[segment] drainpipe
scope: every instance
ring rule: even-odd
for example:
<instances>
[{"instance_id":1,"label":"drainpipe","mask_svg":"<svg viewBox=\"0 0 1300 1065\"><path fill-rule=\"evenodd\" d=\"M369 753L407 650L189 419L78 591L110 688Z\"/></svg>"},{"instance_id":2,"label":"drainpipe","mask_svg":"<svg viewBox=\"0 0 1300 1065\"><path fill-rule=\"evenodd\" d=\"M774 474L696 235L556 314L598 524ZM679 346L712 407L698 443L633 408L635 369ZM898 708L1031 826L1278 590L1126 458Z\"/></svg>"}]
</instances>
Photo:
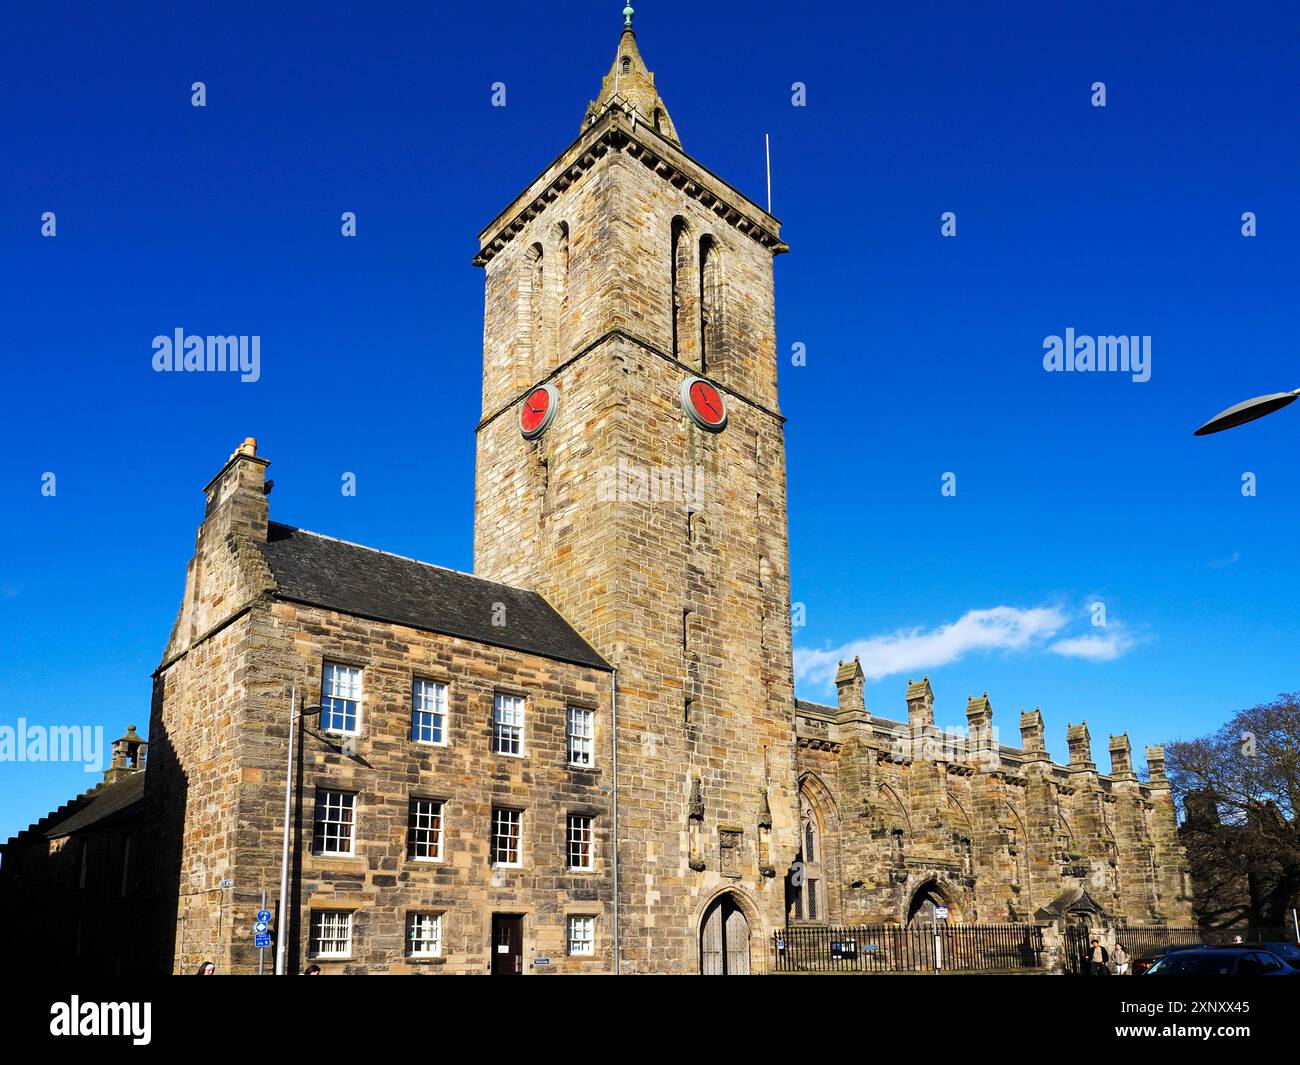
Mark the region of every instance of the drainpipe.
<instances>
[{"instance_id":1,"label":"drainpipe","mask_svg":"<svg viewBox=\"0 0 1300 1065\"><path fill-rule=\"evenodd\" d=\"M616 976L620 974L619 872L618 802L617 701L617 666L611 672L611 759L613 798L612 813L612 860L613 882L613 971Z\"/></svg>"}]
</instances>

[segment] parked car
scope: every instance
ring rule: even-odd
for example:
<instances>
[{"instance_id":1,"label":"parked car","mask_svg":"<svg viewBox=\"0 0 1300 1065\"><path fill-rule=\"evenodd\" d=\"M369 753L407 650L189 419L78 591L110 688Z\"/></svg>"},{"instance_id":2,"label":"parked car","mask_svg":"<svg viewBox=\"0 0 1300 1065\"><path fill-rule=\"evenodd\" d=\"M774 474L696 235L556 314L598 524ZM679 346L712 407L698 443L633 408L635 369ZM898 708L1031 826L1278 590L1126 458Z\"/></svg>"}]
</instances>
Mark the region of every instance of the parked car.
<instances>
[{"instance_id":1,"label":"parked car","mask_svg":"<svg viewBox=\"0 0 1300 1065\"><path fill-rule=\"evenodd\" d=\"M1145 975L1247 976L1252 975L1300 975L1300 968L1293 967L1269 951L1252 947L1236 946L1178 951L1168 954L1157 962Z\"/></svg>"},{"instance_id":2,"label":"parked car","mask_svg":"<svg viewBox=\"0 0 1300 1065\"><path fill-rule=\"evenodd\" d=\"M1284 942L1269 942L1229 944L1220 945L1220 949L1258 949L1265 950L1283 960L1293 967L1300 967L1300 946L1295 943L1282 941Z\"/></svg>"},{"instance_id":3,"label":"parked car","mask_svg":"<svg viewBox=\"0 0 1300 1065\"><path fill-rule=\"evenodd\" d=\"M1132 965L1132 975L1145 975L1161 960L1172 953L1190 950L1204 950L1211 949L1205 944L1193 944L1189 945L1171 945L1150 951L1135 960Z\"/></svg>"}]
</instances>

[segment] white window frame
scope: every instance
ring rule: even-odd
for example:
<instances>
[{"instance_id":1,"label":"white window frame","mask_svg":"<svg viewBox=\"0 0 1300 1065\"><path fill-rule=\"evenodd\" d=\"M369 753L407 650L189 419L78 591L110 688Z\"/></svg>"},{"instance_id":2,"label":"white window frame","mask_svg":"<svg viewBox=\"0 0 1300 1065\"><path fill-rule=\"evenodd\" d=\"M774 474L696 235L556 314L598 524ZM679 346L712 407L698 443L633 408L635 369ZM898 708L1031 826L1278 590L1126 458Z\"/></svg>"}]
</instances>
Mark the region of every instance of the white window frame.
<instances>
[{"instance_id":1,"label":"white window frame","mask_svg":"<svg viewBox=\"0 0 1300 1065\"><path fill-rule=\"evenodd\" d=\"M409 860L424 862L436 863L444 861L445 804L443 800L414 796L408 802L408 840L407 855ZM434 832L436 852L434 856L420 856L414 853L415 849L415 831ZM412 823L418 816L436 822L436 828L416 825ZM425 813L417 811L416 804L427 804L436 807L436 811Z\"/></svg>"},{"instance_id":2,"label":"white window frame","mask_svg":"<svg viewBox=\"0 0 1300 1065\"><path fill-rule=\"evenodd\" d=\"M569 957L591 957L595 956L596 916L587 914L571 914L566 916L566 950ZM575 936L575 932L585 934Z\"/></svg>"},{"instance_id":3,"label":"white window frame","mask_svg":"<svg viewBox=\"0 0 1300 1065\"><path fill-rule=\"evenodd\" d=\"M568 765L591 769L595 763L595 711L589 708L569 706L566 715L566 756Z\"/></svg>"},{"instance_id":4,"label":"white window frame","mask_svg":"<svg viewBox=\"0 0 1300 1065\"><path fill-rule=\"evenodd\" d=\"M566 868L571 871L582 872L594 871L595 866L595 820L593 816L584 814L568 814L566 820ZM587 864L574 864L575 845L585 844Z\"/></svg>"},{"instance_id":5,"label":"white window frame","mask_svg":"<svg viewBox=\"0 0 1300 1065\"><path fill-rule=\"evenodd\" d=\"M492 807L491 865L495 868L519 868L523 866L523 810L507 807ZM513 815L513 820L514 834L516 861L503 861L498 858L500 851L498 844L498 838L511 838L508 834L502 837L499 830L503 824L502 815Z\"/></svg>"},{"instance_id":6,"label":"white window frame","mask_svg":"<svg viewBox=\"0 0 1300 1065\"><path fill-rule=\"evenodd\" d=\"M448 685L444 682L415 677L412 686L411 729L410 735L413 742L428 746L447 747L449 734ZM434 727L440 735L441 739L428 739L418 738L416 725L417 715L428 714L436 721ZM426 703L431 694L433 701L432 705Z\"/></svg>"},{"instance_id":7,"label":"white window frame","mask_svg":"<svg viewBox=\"0 0 1300 1065\"><path fill-rule=\"evenodd\" d=\"M414 911L407 914L406 954L407 958L433 958L442 956L443 934L443 913L436 911ZM416 938L416 931L426 931L432 926L432 949L417 949L415 944L431 942L426 937Z\"/></svg>"},{"instance_id":8,"label":"white window frame","mask_svg":"<svg viewBox=\"0 0 1300 1065\"><path fill-rule=\"evenodd\" d=\"M350 857L356 854L357 824L357 793L327 788L317 788L316 807L313 835L313 853L319 856ZM329 850L323 849L325 838L331 834L322 830L325 826L342 826L347 825L349 850ZM322 813L327 815L335 810L342 813L345 809L350 815L349 820L333 819L327 816L323 818ZM330 802L331 796L344 800L334 805ZM336 834L341 838L342 832Z\"/></svg>"},{"instance_id":9,"label":"white window frame","mask_svg":"<svg viewBox=\"0 0 1300 1065\"><path fill-rule=\"evenodd\" d=\"M526 697L504 692L495 692L493 702L492 735L492 750L494 754L510 757L525 757ZM512 750L502 749L502 738L507 740L507 745L518 749Z\"/></svg>"},{"instance_id":10,"label":"white window frame","mask_svg":"<svg viewBox=\"0 0 1300 1065\"><path fill-rule=\"evenodd\" d=\"M352 957L353 918L353 910L319 909L311 911L309 951L311 957L325 959L347 959ZM323 939L324 924L328 919L339 919L344 933L342 940L346 948L342 951L323 951L318 948ZM336 934L329 937L332 942L341 939ZM336 932L338 928L331 928L330 932Z\"/></svg>"},{"instance_id":11,"label":"white window frame","mask_svg":"<svg viewBox=\"0 0 1300 1065\"><path fill-rule=\"evenodd\" d=\"M335 735L360 736L362 722L363 682L363 668L327 660L322 663L321 694L320 704L322 708L320 718L322 731ZM327 706L327 700L351 705L355 725L353 729L339 728L326 724L327 714L333 716L334 705ZM347 683L341 694L337 683L341 675L348 682L355 680L355 684Z\"/></svg>"}]
</instances>

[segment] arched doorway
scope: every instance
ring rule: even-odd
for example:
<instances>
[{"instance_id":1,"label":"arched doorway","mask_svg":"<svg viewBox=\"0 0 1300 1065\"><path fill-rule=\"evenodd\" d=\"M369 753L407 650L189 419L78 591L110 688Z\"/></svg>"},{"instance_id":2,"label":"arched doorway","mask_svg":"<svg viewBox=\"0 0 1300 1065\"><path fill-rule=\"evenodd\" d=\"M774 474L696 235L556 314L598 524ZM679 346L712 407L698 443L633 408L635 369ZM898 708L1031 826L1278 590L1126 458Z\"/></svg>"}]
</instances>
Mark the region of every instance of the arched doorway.
<instances>
[{"instance_id":1,"label":"arched doorway","mask_svg":"<svg viewBox=\"0 0 1300 1065\"><path fill-rule=\"evenodd\" d=\"M750 971L750 935L749 922L733 895L727 893L715 900L705 912L700 929L700 972L704 975L748 975Z\"/></svg>"},{"instance_id":2,"label":"arched doorway","mask_svg":"<svg viewBox=\"0 0 1300 1065\"><path fill-rule=\"evenodd\" d=\"M948 907L949 903L935 880L931 879L922 884L914 893L908 907L907 922L908 926L921 925L935 925L937 920L936 907Z\"/></svg>"},{"instance_id":3,"label":"arched doorway","mask_svg":"<svg viewBox=\"0 0 1300 1065\"><path fill-rule=\"evenodd\" d=\"M949 921L958 922L961 915L953 908L951 899L935 878L926 880L914 891L908 904L906 919L910 948L923 967L937 971L945 969L960 968L962 959L958 957L956 938L950 927Z\"/></svg>"}]
</instances>

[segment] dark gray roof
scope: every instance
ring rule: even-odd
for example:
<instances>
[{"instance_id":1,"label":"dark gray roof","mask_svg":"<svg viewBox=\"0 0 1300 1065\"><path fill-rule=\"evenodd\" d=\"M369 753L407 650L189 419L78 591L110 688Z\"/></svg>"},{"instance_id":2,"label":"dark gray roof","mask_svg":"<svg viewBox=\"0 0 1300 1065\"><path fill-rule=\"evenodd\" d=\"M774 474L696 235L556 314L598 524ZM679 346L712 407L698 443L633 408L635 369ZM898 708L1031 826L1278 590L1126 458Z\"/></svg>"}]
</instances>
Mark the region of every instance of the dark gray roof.
<instances>
[{"instance_id":1,"label":"dark gray roof","mask_svg":"<svg viewBox=\"0 0 1300 1065\"><path fill-rule=\"evenodd\" d=\"M108 784L101 785L86 796L88 800L70 816L47 827L44 834L48 839L66 836L98 824L132 807L143 798L145 777L144 771L137 771Z\"/></svg>"},{"instance_id":2,"label":"dark gray roof","mask_svg":"<svg viewBox=\"0 0 1300 1065\"><path fill-rule=\"evenodd\" d=\"M274 594L279 598L355 616L406 625L418 629L602 669L611 668L540 594L272 522L266 545L258 545L266 557L277 585ZM498 617L504 617L505 625L492 624Z\"/></svg>"}]
</instances>

